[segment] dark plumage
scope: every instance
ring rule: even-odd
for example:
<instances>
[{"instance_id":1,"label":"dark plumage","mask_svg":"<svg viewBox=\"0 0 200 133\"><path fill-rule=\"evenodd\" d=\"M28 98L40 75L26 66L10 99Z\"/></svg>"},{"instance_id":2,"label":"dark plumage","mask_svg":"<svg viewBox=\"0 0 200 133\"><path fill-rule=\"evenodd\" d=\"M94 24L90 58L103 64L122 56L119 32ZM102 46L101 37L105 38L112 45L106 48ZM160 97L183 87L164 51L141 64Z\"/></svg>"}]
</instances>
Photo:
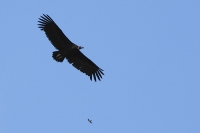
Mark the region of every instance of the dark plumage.
<instances>
[{"instance_id":1,"label":"dark plumage","mask_svg":"<svg viewBox=\"0 0 200 133\"><path fill-rule=\"evenodd\" d=\"M52 44L58 51L54 51L52 57L58 62L63 62L64 58L66 58L70 64L71 64L76 68L87 75L90 76L90 80L92 80L92 76L96 82L96 79L101 80L102 76L103 74L104 76L103 70L100 68L94 63L89 59L79 50L83 48L84 47L78 46L70 41L64 34L62 31L51 18L47 15L43 14L44 15L39 18L39 28L44 31L46 35L51 42Z\"/></svg>"}]
</instances>

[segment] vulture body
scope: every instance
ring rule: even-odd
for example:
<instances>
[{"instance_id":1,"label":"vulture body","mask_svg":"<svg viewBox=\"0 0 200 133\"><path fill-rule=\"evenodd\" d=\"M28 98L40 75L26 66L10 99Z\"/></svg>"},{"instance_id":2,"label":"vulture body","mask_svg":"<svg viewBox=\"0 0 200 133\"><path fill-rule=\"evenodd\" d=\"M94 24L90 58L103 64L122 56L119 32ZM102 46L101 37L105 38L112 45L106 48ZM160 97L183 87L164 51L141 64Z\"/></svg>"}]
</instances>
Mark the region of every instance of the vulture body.
<instances>
[{"instance_id":1,"label":"vulture body","mask_svg":"<svg viewBox=\"0 0 200 133\"><path fill-rule=\"evenodd\" d=\"M100 68L94 63L89 59L80 51L80 49L84 48L73 43L66 37L62 31L56 24L50 16L43 14L44 15L39 18L39 28L44 31L47 37L55 48L59 51L53 51L52 57L58 62L64 62L62 61L66 58L70 64L71 64L77 69L84 73L90 77L90 79L91 81L93 76L95 83L96 81L97 77L100 82L103 74L104 76L103 70Z\"/></svg>"}]
</instances>

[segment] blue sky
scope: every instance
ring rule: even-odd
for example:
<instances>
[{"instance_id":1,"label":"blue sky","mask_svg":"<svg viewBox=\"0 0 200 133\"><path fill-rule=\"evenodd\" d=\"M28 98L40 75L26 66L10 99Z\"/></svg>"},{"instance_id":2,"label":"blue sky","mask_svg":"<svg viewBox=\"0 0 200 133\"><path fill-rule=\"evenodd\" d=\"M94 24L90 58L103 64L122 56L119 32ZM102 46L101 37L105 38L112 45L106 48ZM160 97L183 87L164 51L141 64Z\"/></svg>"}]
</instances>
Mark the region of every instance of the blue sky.
<instances>
[{"instance_id":1,"label":"blue sky","mask_svg":"<svg viewBox=\"0 0 200 133\"><path fill-rule=\"evenodd\" d=\"M117 1L111 0L87 0L83 1L79 0L62 0L58 1L48 0L41 1L37 0L31 2L22 0L15 1L7 0L1 0L0 5L0 18L1 22L0 35L0 55L1 59L0 68L0 133L84 133L82 132L92 133L200 133L200 127L200 18L200 0L136 0ZM53 60L52 53L55 49L48 40L43 31L40 31L37 25L38 18L44 13L49 15L57 24L71 41L79 45L84 46L82 52L104 70L105 74L101 82L90 81L88 77L71 66L66 60L62 64ZM88 118L94 120L92 125L87 120Z\"/></svg>"}]
</instances>

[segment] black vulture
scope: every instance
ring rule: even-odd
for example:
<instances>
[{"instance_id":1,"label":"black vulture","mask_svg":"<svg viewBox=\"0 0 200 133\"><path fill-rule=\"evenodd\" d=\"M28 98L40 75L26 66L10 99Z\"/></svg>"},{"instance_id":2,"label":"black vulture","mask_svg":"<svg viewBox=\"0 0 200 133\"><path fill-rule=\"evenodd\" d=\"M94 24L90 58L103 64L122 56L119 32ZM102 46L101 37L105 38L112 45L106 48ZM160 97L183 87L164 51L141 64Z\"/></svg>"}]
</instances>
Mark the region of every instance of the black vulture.
<instances>
[{"instance_id":1,"label":"black vulture","mask_svg":"<svg viewBox=\"0 0 200 133\"><path fill-rule=\"evenodd\" d=\"M104 76L103 70L100 68L83 54L80 50L81 49L84 47L80 46L79 46L70 41L64 34L62 31L56 24L50 16L43 14L44 15L39 18L39 28L44 31L47 37L55 48L59 51L53 51L52 57L58 62L63 62L64 58L66 58L70 64L71 64L76 68L90 77L90 80L92 80L92 76L94 79L96 83L96 81L97 77L100 82L103 74Z\"/></svg>"}]
</instances>

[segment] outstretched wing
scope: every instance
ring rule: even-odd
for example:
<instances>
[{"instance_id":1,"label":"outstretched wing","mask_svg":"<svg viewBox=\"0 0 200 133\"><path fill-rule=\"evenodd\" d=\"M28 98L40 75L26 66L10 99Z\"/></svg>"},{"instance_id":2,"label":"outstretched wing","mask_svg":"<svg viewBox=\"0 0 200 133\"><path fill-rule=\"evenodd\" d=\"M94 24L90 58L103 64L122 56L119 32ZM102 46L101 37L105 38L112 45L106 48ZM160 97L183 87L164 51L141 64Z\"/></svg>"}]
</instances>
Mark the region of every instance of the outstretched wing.
<instances>
[{"instance_id":1,"label":"outstretched wing","mask_svg":"<svg viewBox=\"0 0 200 133\"><path fill-rule=\"evenodd\" d=\"M40 17L38 22L40 23L38 24L40 29L45 31L45 33L48 38L51 42L54 47L59 50L61 50L65 47L69 47L73 45L73 43L66 37L62 31L56 24L53 20L52 18L47 15L43 14L44 15Z\"/></svg>"},{"instance_id":2,"label":"outstretched wing","mask_svg":"<svg viewBox=\"0 0 200 133\"><path fill-rule=\"evenodd\" d=\"M89 59L82 53L79 51L76 52L72 54L67 55L66 58L70 64L71 64L76 68L90 77L90 79L91 81L93 76L94 79L96 83L96 81L97 77L99 81L100 80L101 80L103 74L104 76L103 70L100 68L94 63Z\"/></svg>"}]
</instances>

